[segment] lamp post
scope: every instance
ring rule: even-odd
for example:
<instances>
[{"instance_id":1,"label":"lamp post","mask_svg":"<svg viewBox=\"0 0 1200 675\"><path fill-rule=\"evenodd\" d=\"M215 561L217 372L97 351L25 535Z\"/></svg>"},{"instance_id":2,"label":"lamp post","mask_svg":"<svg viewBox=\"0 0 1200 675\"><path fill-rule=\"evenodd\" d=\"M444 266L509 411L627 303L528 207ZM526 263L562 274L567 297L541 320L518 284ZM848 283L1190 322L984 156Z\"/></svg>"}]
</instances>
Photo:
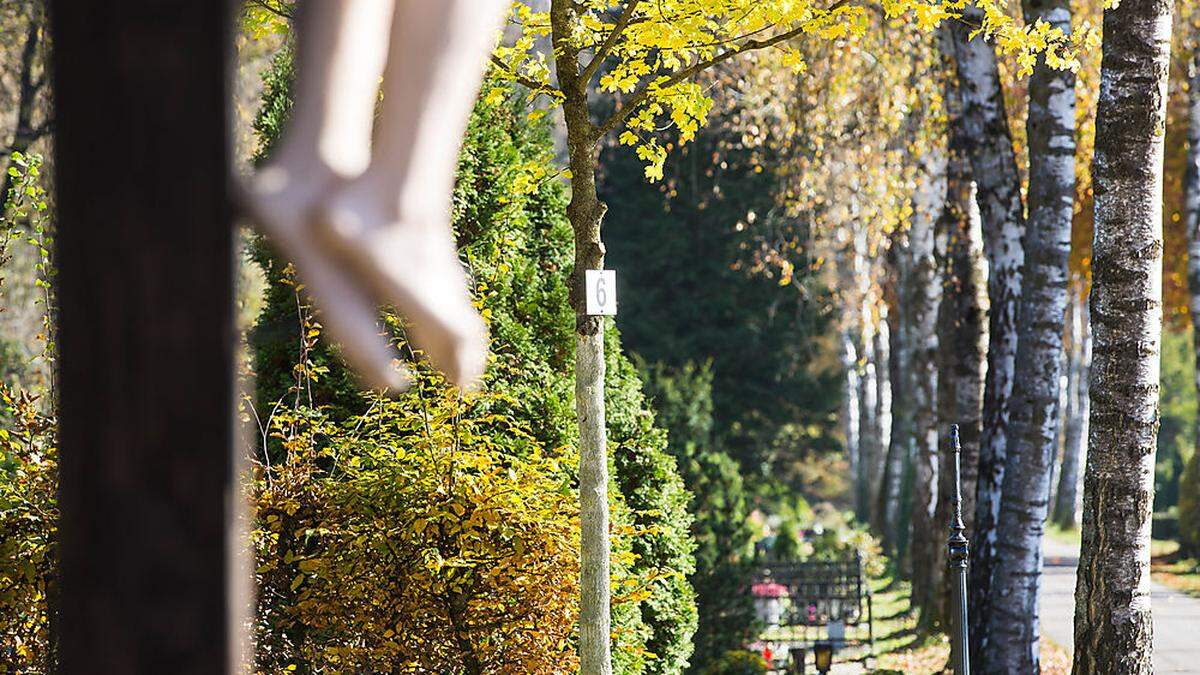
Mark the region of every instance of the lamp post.
<instances>
[{"instance_id":1,"label":"lamp post","mask_svg":"<svg viewBox=\"0 0 1200 675\"><path fill-rule=\"evenodd\" d=\"M957 646L954 671L956 675L970 675L969 656L967 584L967 572L969 556L969 542L965 535L965 527L962 517L962 511L960 465L961 449L958 424L950 426L950 440L953 454L954 476L953 520L950 527L950 535L948 541L948 566L950 571L957 574L958 624L956 633L957 637Z\"/></svg>"}]
</instances>

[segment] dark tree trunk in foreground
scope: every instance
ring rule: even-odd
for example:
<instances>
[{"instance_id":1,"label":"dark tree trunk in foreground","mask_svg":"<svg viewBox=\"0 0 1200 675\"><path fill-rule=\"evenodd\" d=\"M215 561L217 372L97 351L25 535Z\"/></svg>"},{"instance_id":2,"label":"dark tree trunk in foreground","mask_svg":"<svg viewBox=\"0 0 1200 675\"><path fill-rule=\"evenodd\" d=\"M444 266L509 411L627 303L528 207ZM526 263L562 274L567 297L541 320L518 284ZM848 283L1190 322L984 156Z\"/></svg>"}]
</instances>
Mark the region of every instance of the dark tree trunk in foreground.
<instances>
[{"instance_id":1,"label":"dark tree trunk in foreground","mask_svg":"<svg viewBox=\"0 0 1200 675\"><path fill-rule=\"evenodd\" d=\"M1070 530L1078 528L1079 485L1087 438L1087 420L1089 408L1088 382L1091 353L1091 345L1086 302L1081 289L1073 288L1068 291L1071 295L1070 324L1069 335L1072 343L1065 362L1068 372L1067 405L1064 412L1063 455L1055 498L1053 521L1060 528Z\"/></svg>"},{"instance_id":2,"label":"dark tree trunk in foreground","mask_svg":"<svg viewBox=\"0 0 1200 675\"><path fill-rule=\"evenodd\" d=\"M1042 540L1047 516L1057 437L1062 365L1064 320L1067 304L1068 261L1075 191L1074 74L1039 63L1030 79L1027 127L1030 163L1029 216L1024 244L1025 261L1018 319L1018 347L1008 429L1007 453L998 526L998 557L991 586L994 599L986 619L989 640L983 651L984 673L1039 672L1039 614L1038 599L1042 562ZM1041 20L1070 34L1069 0L1025 0L1025 22Z\"/></svg>"},{"instance_id":3,"label":"dark tree trunk in foreground","mask_svg":"<svg viewBox=\"0 0 1200 675\"><path fill-rule=\"evenodd\" d=\"M994 49L980 36L968 41L969 35L983 19L980 10L967 6L961 22L951 22L966 136L971 139L969 153L977 188L976 199L980 209L986 256L989 263L989 345L976 497L974 532L971 544L970 579L970 624L972 667L978 670L986 636L984 618L990 613L991 581L996 555L996 530L1007 445L1007 428L1017 342L1016 324L1023 260L1024 209L1021 200L1020 185Z\"/></svg>"},{"instance_id":4,"label":"dark tree trunk in foreground","mask_svg":"<svg viewBox=\"0 0 1200 675\"><path fill-rule=\"evenodd\" d=\"M229 639L242 617L230 617L228 544L237 540L231 516L239 491L231 460L234 404L233 236L228 181L227 77L232 47L232 8L225 2L120 0L58 3L52 8L57 135L60 392L60 571L60 673L225 673L237 655Z\"/></svg>"},{"instance_id":5,"label":"dark tree trunk in foreground","mask_svg":"<svg viewBox=\"0 0 1200 675\"><path fill-rule=\"evenodd\" d=\"M1161 307L1163 151L1172 5L1167 0L1126 0L1104 13L1101 84L1096 126L1095 179L1095 224L1091 310L1093 341L1089 443L1084 488L1081 556L1076 586L1074 672L1078 674L1104 673L1115 675L1152 673L1152 631L1149 582L1150 532L1156 440L1159 424L1159 370L1162 311Z\"/></svg>"},{"instance_id":6,"label":"dark tree trunk in foreground","mask_svg":"<svg viewBox=\"0 0 1200 675\"><path fill-rule=\"evenodd\" d=\"M969 536L974 514L974 497L982 419L982 408L987 348L987 302L986 275L980 219L973 188L973 177L967 152L968 139L962 124L960 99L952 60L944 58L948 69L946 92L948 139L948 158L945 208L938 224L938 246L942 279L942 296L938 316L939 351L938 380L938 427L942 467L953 466L953 457L947 438L951 424L960 426L962 512ZM947 470L940 473L937 524L939 533L953 519L953 473ZM942 583L937 614L943 625L950 626L949 617L955 606L951 586ZM945 548L939 545L933 571L942 578L946 577ZM948 55L949 26L940 28L944 55Z\"/></svg>"}]
</instances>

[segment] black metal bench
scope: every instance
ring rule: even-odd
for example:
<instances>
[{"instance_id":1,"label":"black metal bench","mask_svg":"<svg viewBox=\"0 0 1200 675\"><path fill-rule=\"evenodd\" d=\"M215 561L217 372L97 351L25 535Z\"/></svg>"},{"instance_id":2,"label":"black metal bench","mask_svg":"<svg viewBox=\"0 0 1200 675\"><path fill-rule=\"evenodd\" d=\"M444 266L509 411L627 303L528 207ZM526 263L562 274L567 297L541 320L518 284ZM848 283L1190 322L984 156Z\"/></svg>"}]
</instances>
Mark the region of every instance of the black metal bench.
<instances>
[{"instance_id":1,"label":"black metal bench","mask_svg":"<svg viewBox=\"0 0 1200 675\"><path fill-rule=\"evenodd\" d=\"M768 623L767 642L787 649L775 652L783 658L791 649L809 649L821 642L833 642L836 647L869 645L869 655L873 655L874 649L872 598L865 576L861 556L847 559L798 562L768 562L761 567L752 587L759 616ZM846 637L846 627L866 627L866 637ZM825 636L813 635L823 627L827 630Z\"/></svg>"}]
</instances>

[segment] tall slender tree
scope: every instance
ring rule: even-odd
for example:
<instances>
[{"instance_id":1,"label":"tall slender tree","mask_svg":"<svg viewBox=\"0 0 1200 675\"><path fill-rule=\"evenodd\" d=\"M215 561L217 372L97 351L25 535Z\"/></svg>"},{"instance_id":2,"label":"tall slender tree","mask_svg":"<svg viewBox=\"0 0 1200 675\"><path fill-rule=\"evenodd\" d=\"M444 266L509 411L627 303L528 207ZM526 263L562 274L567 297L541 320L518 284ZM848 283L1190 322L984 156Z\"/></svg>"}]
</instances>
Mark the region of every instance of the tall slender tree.
<instances>
[{"instance_id":1,"label":"tall slender tree","mask_svg":"<svg viewBox=\"0 0 1200 675\"><path fill-rule=\"evenodd\" d=\"M1056 446L1069 256L1075 187L1074 74L1068 69L1053 68L1049 58L1036 66L1029 83L1029 109L1027 121L1030 166L1029 215L1024 243L1025 262L1018 316L1018 346L1007 436L1007 449L998 526L997 559L992 582L993 601L986 622L989 639L983 650L984 673L1038 672L1039 668L1038 590L1041 576L1042 546ZM1040 19L1069 35L1071 14L1068 0L1024 0L1026 23Z\"/></svg>"},{"instance_id":2,"label":"tall slender tree","mask_svg":"<svg viewBox=\"0 0 1200 675\"><path fill-rule=\"evenodd\" d=\"M1191 57L1188 62L1187 116L1188 120L1188 145L1184 178L1184 212L1188 249L1188 284L1190 296L1190 314L1192 321L1195 354L1200 355L1200 46L1194 42ZM1194 384L1200 394L1200 357L1195 364ZM1200 452L1196 452L1191 462L1200 468ZM1200 518L1200 513L1194 514L1181 513L1182 518ZM1194 420L1196 431L1200 432L1200 413ZM1200 433L1195 433L1196 448L1200 451Z\"/></svg>"},{"instance_id":3,"label":"tall slender tree","mask_svg":"<svg viewBox=\"0 0 1200 675\"><path fill-rule=\"evenodd\" d=\"M992 572L995 565L1000 497L1007 447L1007 430L1017 344L1016 324L1024 256L1021 242L1025 227L1019 176L1005 107L996 53L991 45L977 36L971 40L972 27L983 23L982 11L970 6L963 10L962 21L951 24L963 114L962 121L970 142L968 150L977 187L976 196L984 232L984 249L989 265L989 344L977 482L974 533L971 550L970 585L972 667L978 668L986 637L985 617L990 613Z\"/></svg>"},{"instance_id":4,"label":"tall slender tree","mask_svg":"<svg viewBox=\"0 0 1200 675\"><path fill-rule=\"evenodd\" d=\"M912 561L913 603L922 609L923 619L928 620L938 577L934 564L943 539L934 520L938 496L939 467L936 396L939 373L937 367L938 342L937 319L942 286L935 259L935 225L940 219L944 206L946 186L946 156L944 147L936 147L927 153L921 167L910 230L908 234L910 263L907 278L905 315L911 337L909 361L912 380L912 435L914 466L912 493L912 534L910 546Z\"/></svg>"},{"instance_id":5,"label":"tall slender tree","mask_svg":"<svg viewBox=\"0 0 1200 675\"><path fill-rule=\"evenodd\" d=\"M1077 576L1075 615L1075 673L1152 674L1149 566L1150 522L1152 504L1156 439L1159 423L1158 391L1162 317L1162 212L1164 139L1172 12L1170 0L1125 0L1104 12L1101 78L1095 141L1095 228L1093 247L1091 306L1093 353L1089 442L1084 487L1081 558Z\"/></svg>"},{"instance_id":6,"label":"tall slender tree","mask_svg":"<svg viewBox=\"0 0 1200 675\"><path fill-rule=\"evenodd\" d=\"M1070 346L1065 360L1068 373L1067 402L1063 423L1063 457L1059 473L1052 520L1060 529L1071 530L1078 528L1079 486L1087 436L1088 397L1088 369L1090 362L1090 331L1085 300L1079 283L1070 289L1070 326L1068 332Z\"/></svg>"},{"instance_id":7,"label":"tall slender tree","mask_svg":"<svg viewBox=\"0 0 1200 675\"><path fill-rule=\"evenodd\" d=\"M891 438L892 414L893 404L891 370L891 342L888 306L881 297L878 301L878 316L874 338L875 346L874 351L876 371L877 403L877 412L876 416L878 445L876 456L869 469L868 480L869 491L868 500L871 510L870 523L874 532L884 532L884 522L881 496L886 488L886 465ZM884 266L882 261L876 261L881 270Z\"/></svg>"},{"instance_id":8,"label":"tall slender tree","mask_svg":"<svg viewBox=\"0 0 1200 675\"><path fill-rule=\"evenodd\" d=\"M885 548L894 554L899 554L901 544L905 535L901 509L902 488L911 431L912 400L910 394L914 380L910 371L908 354L909 330L906 322L901 319L906 309L901 306L900 290L905 287L908 270L907 240L904 233L898 230L892 233L888 253L888 273L893 291L887 299L889 303L888 314L890 342L891 346L888 373L891 393L891 422L882 484L880 488L879 501L883 524L882 537Z\"/></svg>"},{"instance_id":9,"label":"tall slender tree","mask_svg":"<svg viewBox=\"0 0 1200 675\"><path fill-rule=\"evenodd\" d=\"M943 466L952 466L953 459L946 435L951 424L958 424L960 429L962 481L962 513L969 532L972 523L980 436L982 427L982 406L987 354L987 288L980 216L975 200L973 177L967 151L969 141L961 120L962 112L950 41L949 25L941 26L939 37L946 71L945 92L948 145L947 183L944 211L938 223L938 246L943 294L938 313L939 354L938 401L938 425ZM941 526L952 522L954 489L952 472L945 471L940 474L937 524ZM943 585L937 615L944 622L952 609L949 586ZM941 577L945 566L944 550L939 546L934 569Z\"/></svg>"}]
</instances>

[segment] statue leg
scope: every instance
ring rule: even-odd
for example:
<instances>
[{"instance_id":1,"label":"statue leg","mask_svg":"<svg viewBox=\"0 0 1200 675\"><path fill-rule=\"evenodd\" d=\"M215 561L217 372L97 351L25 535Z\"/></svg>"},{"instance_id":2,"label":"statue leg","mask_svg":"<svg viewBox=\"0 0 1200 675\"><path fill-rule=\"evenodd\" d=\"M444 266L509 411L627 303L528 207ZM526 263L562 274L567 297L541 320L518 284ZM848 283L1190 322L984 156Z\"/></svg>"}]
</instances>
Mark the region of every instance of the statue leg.
<instances>
[{"instance_id":1,"label":"statue leg","mask_svg":"<svg viewBox=\"0 0 1200 675\"><path fill-rule=\"evenodd\" d=\"M285 135L247 187L246 201L255 220L297 270L321 311L323 325L368 386L402 388L407 375L394 364L396 355L378 326L378 311L373 298L314 234L311 224L312 211L338 186L360 175L369 165L374 111L386 54L388 29L394 9L392 0L311 0L299 3L296 96Z\"/></svg>"},{"instance_id":2,"label":"statue leg","mask_svg":"<svg viewBox=\"0 0 1200 675\"><path fill-rule=\"evenodd\" d=\"M494 43L502 12L510 0L398 0L392 26L388 59L384 78L382 111L370 165L362 175L336 192L325 206L324 217L316 222L320 232L382 301L392 304L410 320L412 340L454 383L471 384L481 375L486 359L486 331L471 302L450 223L450 200L460 142L479 89L486 58Z\"/></svg>"}]
</instances>

